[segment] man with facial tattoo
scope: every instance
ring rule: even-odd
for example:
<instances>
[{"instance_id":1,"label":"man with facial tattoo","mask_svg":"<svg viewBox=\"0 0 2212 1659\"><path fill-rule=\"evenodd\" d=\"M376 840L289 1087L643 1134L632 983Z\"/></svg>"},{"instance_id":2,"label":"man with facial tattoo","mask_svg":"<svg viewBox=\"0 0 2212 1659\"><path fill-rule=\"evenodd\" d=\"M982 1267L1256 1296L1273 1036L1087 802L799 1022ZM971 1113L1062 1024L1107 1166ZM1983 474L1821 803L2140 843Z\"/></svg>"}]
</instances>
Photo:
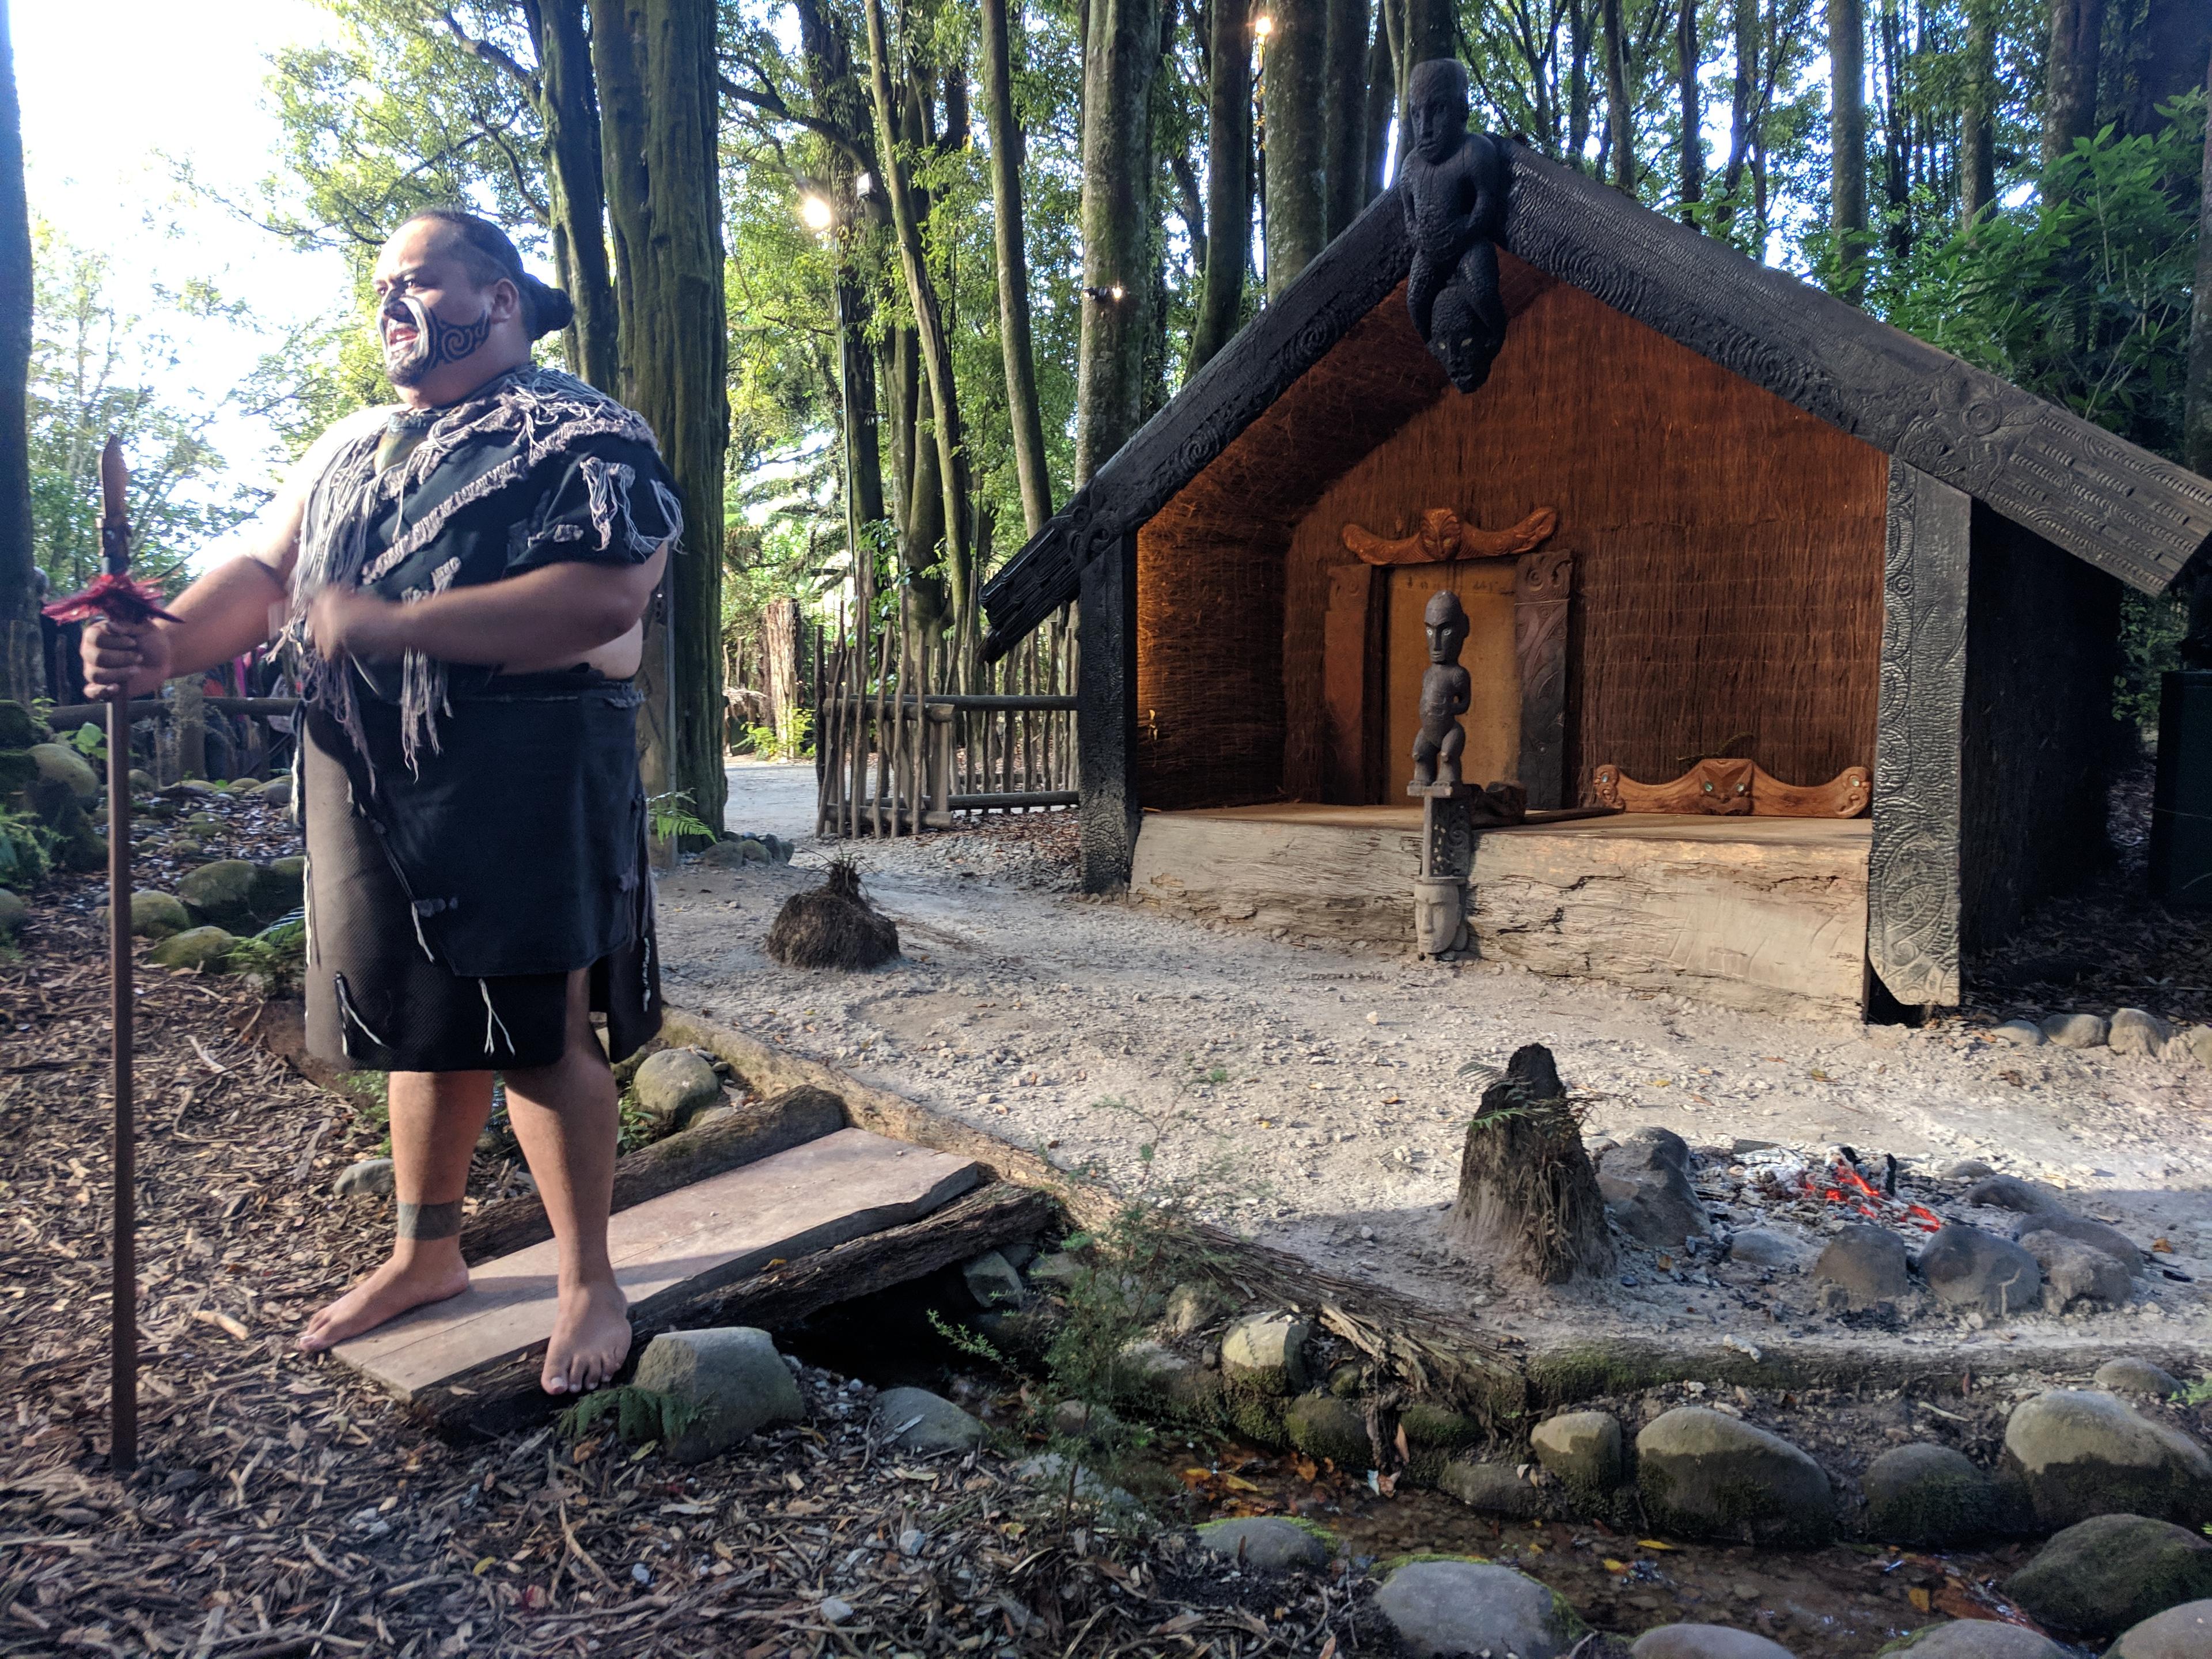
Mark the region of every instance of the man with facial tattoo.
<instances>
[{"instance_id":1,"label":"man with facial tattoo","mask_svg":"<svg viewBox=\"0 0 2212 1659\"><path fill-rule=\"evenodd\" d=\"M468 1285L458 1238L470 1158L491 1109L495 1077L558 1241L558 1310L540 1380L555 1395L598 1388L623 1365L631 1334L605 1244L618 1127L610 1060L631 1054L659 1028L660 1001L635 729L643 615L683 526L678 501L650 432L638 416L576 379L533 364L531 342L571 320L567 296L528 274L504 232L465 212L434 210L400 226L374 266L378 342L398 402L343 419L313 445L235 557L215 568L171 605L176 621L89 626L82 646L88 678L102 696L139 695L277 638L295 650L304 694L297 782L308 859L306 984L310 1048L342 1066L387 1071L398 1232L391 1257L309 1321L299 1344L317 1352Z\"/></svg>"}]
</instances>

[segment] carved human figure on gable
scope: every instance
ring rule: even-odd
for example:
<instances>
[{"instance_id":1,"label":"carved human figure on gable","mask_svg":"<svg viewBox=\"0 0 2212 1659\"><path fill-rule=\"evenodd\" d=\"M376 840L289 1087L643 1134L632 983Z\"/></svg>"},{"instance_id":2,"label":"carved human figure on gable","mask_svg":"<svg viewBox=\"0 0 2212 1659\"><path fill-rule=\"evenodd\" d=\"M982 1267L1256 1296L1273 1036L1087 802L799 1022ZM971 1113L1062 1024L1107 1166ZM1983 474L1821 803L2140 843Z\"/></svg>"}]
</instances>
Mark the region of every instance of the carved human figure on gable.
<instances>
[{"instance_id":1,"label":"carved human figure on gable","mask_svg":"<svg viewBox=\"0 0 2212 1659\"><path fill-rule=\"evenodd\" d=\"M1459 391L1470 393L1483 384L1504 342L1507 321L1499 292L1496 240L1503 232L1508 181L1506 161L1499 143L1468 128L1470 106L1467 71L1455 59L1435 59L1414 66L1407 94L1411 141L1401 169L1400 192L1414 252L1408 282L1408 304L1414 325Z\"/></svg>"},{"instance_id":2,"label":"carved human figure on gable","mask_svg":"<svg viewBox=\"0 0 2212 1659\"><path fill-rule=\"evenodd\" d=\"M1461 784L1461 759L1467 737L1459 719L1471 706L1471 676L1458 659L1469 634L1469 620L1457 595L1447 590L1436 592L1427 603L1424 616L1431 665L1424 672L1419 697L1420 722L1413 750L1414 787L1423 788Z\"/></svg>"}]
</instances>

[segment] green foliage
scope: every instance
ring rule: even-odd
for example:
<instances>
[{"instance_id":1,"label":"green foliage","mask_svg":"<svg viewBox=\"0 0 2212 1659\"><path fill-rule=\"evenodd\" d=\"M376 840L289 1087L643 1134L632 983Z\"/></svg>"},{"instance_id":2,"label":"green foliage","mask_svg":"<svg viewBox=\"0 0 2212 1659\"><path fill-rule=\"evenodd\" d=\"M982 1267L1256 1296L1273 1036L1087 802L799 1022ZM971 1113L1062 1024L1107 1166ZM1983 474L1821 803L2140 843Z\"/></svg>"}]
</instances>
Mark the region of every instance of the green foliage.
<instances>
[{"instance_id":1,"label":"green foliage","mask_svg":"<svg viewBox=\"0 0 2212 1659\"><path fill-rule=\"evenodd\" d=\"M1928 244L1881 277L1869 298L1887 320L2160 453L2179 458L2195 255L2196 193L2173 185L2197 174L2203 131L2203 95L2195 92L2169 106L2170 119L2152 134L2122 137L2108 128L2054 166L2048 191L2027 205L1988 214L1972 233Z\"/></svg>"},{"instance_id":2,"label":"green foliage","mask_svg":"<svg viewBox=\"0 0 2212 1659\"><path fill-rule=\"evenodd\" d=\"M572 1441L581 1438L600 1422L612 1416L617 1437L626 1444L640 1446L668 1441L682 1434L698 1417L698 1408L690 1403L653 1391L626 1385L590 1393L558 1415L558 1425L562 1435Z\"/></svg>"},{"instance_id":3,"label":"green foliage","mask_svg":"<svg viewBox=\"0 0 2212 1659\"><path fill-rule=\"evenodd\" d=\"M710 842L717 838L714 831L694 813L690 792L674 791L652 795L647 801L652 835L658 840L676 836L702 837Z\"/></svg>"},{"instance_id":4,"label":"green foliage","mask_svg":"<svg viewBox=\"0 0 2212 1659\"><path fill-rule=\"evenodd\" d=\"M0 810L0 885L21 892L35 888L49 873L57 838L33 814Z\"/></svg>"},{"instance_id":5,"label":"green foliage","mask_svg":"<svg viewBox=\"0 0 2212 1659\"><path fill-rule=\"evenodd\" d=\"M760 759L793 763L813 753L811 711L793 708L781 730L771 725L759 724L747 725L746 734L750 752Z\"/></svg>"},{"instance_id":6,"label":"green foliage","mask_svg":"<svg viewBox=\"0 0 2212 1659\"><path fill-rule=\"evenodd\" d=\"M88 721L66 738L65 741L88 760L97 765L104 765L106 759L106 735L101 727Z\"/></svg>"},{"instance_id":7,"label":"green foliage","mask_svg":"<svg viewBox=\"0 0 2212 1659\"><path fill-rule=\"evenodd\" d=\"M297 985L305 964L306 925L303 918L293 917L278 921L257 934L236 941L225 962L225 971L242 975L258 981L264 996L283 995Z\"/></svg>"},{"instance_id":8,"label":"green foliage","mask_svg":"<svg viewBox=\"0 0 2212 1659\"><path fill-rule=\"evenodd\" d=\"M140 316L120 309L111 256L78 247L43 221L33 229L35 321L28 383L27 430L33 558L58 595L88 584L99 569L99 456L107 434L121 438L130 470L135 573L166 586L202 546L234 527L262 502L264 492L239 483L211 434L241 402L237 392L200 399L189 410L172 401L161 384L178 362L177 330L212 321L245 323L244 313L203 281L153 289L153 309Z\"/></svg>"}]
</instances>

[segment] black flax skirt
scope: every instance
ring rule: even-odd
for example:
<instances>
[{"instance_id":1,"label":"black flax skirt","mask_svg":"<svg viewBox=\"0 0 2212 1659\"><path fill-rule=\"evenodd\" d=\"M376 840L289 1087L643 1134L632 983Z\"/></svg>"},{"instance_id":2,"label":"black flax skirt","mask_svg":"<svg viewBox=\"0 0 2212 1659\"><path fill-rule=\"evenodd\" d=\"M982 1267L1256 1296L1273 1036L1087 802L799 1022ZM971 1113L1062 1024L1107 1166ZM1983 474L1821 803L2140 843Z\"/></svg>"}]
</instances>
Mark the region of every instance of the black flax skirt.
<instances>
[{"instance_id":1,"label":"black flax skirt","mask_svg":"<svg viewBox=\"0 0 2212 1659\"><path fill-rule=\"evenodd\" d=\"M425 1073L524 1069L556 1063L568 1046L568 971L468 972L470 967L496 967L515 934L543 933L548 915L576 915L575 937L595 941L568 958L590 972L590 1009L605 1018L608 1052L617 1060L635 1052L659 1028L660 999L639 794L635 835L622 829L636 793L633 701L586 698L579 716L574 696L456 699L427 784L386 764L367 767L342 727L321 711L302 709L300 789L308 857L306 995L308 1048L320 1058L354 1068ZM374 761L397 761L397 711L366 699L362 711ZM465 844L471 872L441 868L436 848ZM423 899L424 886L463 887L453 899ZM496 686L567 680L545 675Z\"/></svg>"}]
</instances>

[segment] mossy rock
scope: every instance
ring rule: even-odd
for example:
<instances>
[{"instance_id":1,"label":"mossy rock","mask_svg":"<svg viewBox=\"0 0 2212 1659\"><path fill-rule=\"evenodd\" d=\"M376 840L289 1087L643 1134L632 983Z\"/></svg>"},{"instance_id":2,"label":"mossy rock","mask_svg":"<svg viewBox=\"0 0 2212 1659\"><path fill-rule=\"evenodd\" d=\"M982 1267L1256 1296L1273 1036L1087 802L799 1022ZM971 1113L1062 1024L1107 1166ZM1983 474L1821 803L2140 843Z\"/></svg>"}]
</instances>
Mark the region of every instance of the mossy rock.
<instances>
[{"instance_id":1,"label":"mossy rock","mask_svg":"<svg viewBox=\"0 0 2212 1659\"><path fill-rule=\"evenodd\" d=\"M27 750L41 775L66 785L80 803L90 802L99 794L99 777L90 763L74 747L61 743L48 742L33 744Z\"/></svg>"},{"instance_id":2,"label":"mossy rock","mask_svg":"<svg viewBox=\"0 0 2212 1659\"><path fill-rule=\"evenodd\" d=\"M207 971L220 971L237 942L233 935L218 927L201 926L179 933L159 943L149 954L149 960L160 966Z\"/></svg>"},{"instance_id":3,"label":"mossy rock","mask_svg":"<svg viewBox=\"0 0 2212 1659\"><path fill-rule=\"evenodd\" d=\"M1283 1423L1291 1445L1311 1458L1330 1460L1340 1469L1356 1471L1371 1467L1375 1459L1364 1411L1352 1402L1325 1394L1307 1394L1293 1400L1282 1410Z\"/></svg>"},{"instance_id":4,"label":"mossy rock","mask_svg":"<svg viewBox=\"0 0 2212 1659\"><path fill-rule=\"evenodd\" d=\"M0 939L12 940L21 931L29 917L29 907L22 898L9 889L0 887Z\"/></svg>"},{"instance_id":5,"label":"mossy rock","mask_svg":"<svg viewBox=\"0 0 2212 1659\"><path fill-rule=\"evenodd\" d=\"M1434 1450L1449 1454L1466 1450L1481 1443L1486 1438L1482 1425L1467 1414L1429 1402L1416 1402L1402 1409L1399 1419L1410 1448L1415 1450Z\"/></svg>"},{"instance_id":6,"label":"mossy rock","mask_svg":"<svg viewBox=\"0 0 2212 1659\"><path fill-rule=\"evenodd\" d=\"M12 797L27 791L41 775L38 763L27 751L17 750L0 750L0 797Z\"/></svg>"},{"instance_id":7,"label":"mossy rock","mask_svg":"<svg viewBox=\"0 0 2212 1659\"><path fill-rule=\"evenodd\" d=\"M1273 1395L1249 1390L1231 1383L1224 1386L1220 1397L1222 1414L1228 1426L1249 1439L1264 1445L1280 1446L1288 1443L1287 1429L1284 1420L1285 1401Z\"/></svg>"},{"instance_id":8,"label":"mossy rock","mask_svg":"<svg viewBox=\"0 0 2212 1659\"><path fill-rule=\"evenodd\" d=\"M198 921L241 933L259 930L301 905L302 887L298 878L240 859L219 860L191 871L179 884L178 894Z\"/></svg>"},{"instance_id":9,"label":"mossy rock","mask_svg":"<svg viewBox=\"0 0 2212 1659\"><path fill-rule=\"evenodd\" d=\"M188 930L193 924L184 905L170 894L154 890L138 890L132 892L131 907L131 933L135 936L160 941ZM101 927L108 925L108 907L101 906L95 914Z\"/></svg>"},{"instance_id":10,"label":"mossy rock","mask_svg":"<svg viewBox=\"0 0 2212 1659\"><path fill-rule=\"evenodd\" d=\"M52 734L46 723L22 703L14 700L0 700L0 750L20 750L49 740Z\"/></svg>"}]
</instances>

